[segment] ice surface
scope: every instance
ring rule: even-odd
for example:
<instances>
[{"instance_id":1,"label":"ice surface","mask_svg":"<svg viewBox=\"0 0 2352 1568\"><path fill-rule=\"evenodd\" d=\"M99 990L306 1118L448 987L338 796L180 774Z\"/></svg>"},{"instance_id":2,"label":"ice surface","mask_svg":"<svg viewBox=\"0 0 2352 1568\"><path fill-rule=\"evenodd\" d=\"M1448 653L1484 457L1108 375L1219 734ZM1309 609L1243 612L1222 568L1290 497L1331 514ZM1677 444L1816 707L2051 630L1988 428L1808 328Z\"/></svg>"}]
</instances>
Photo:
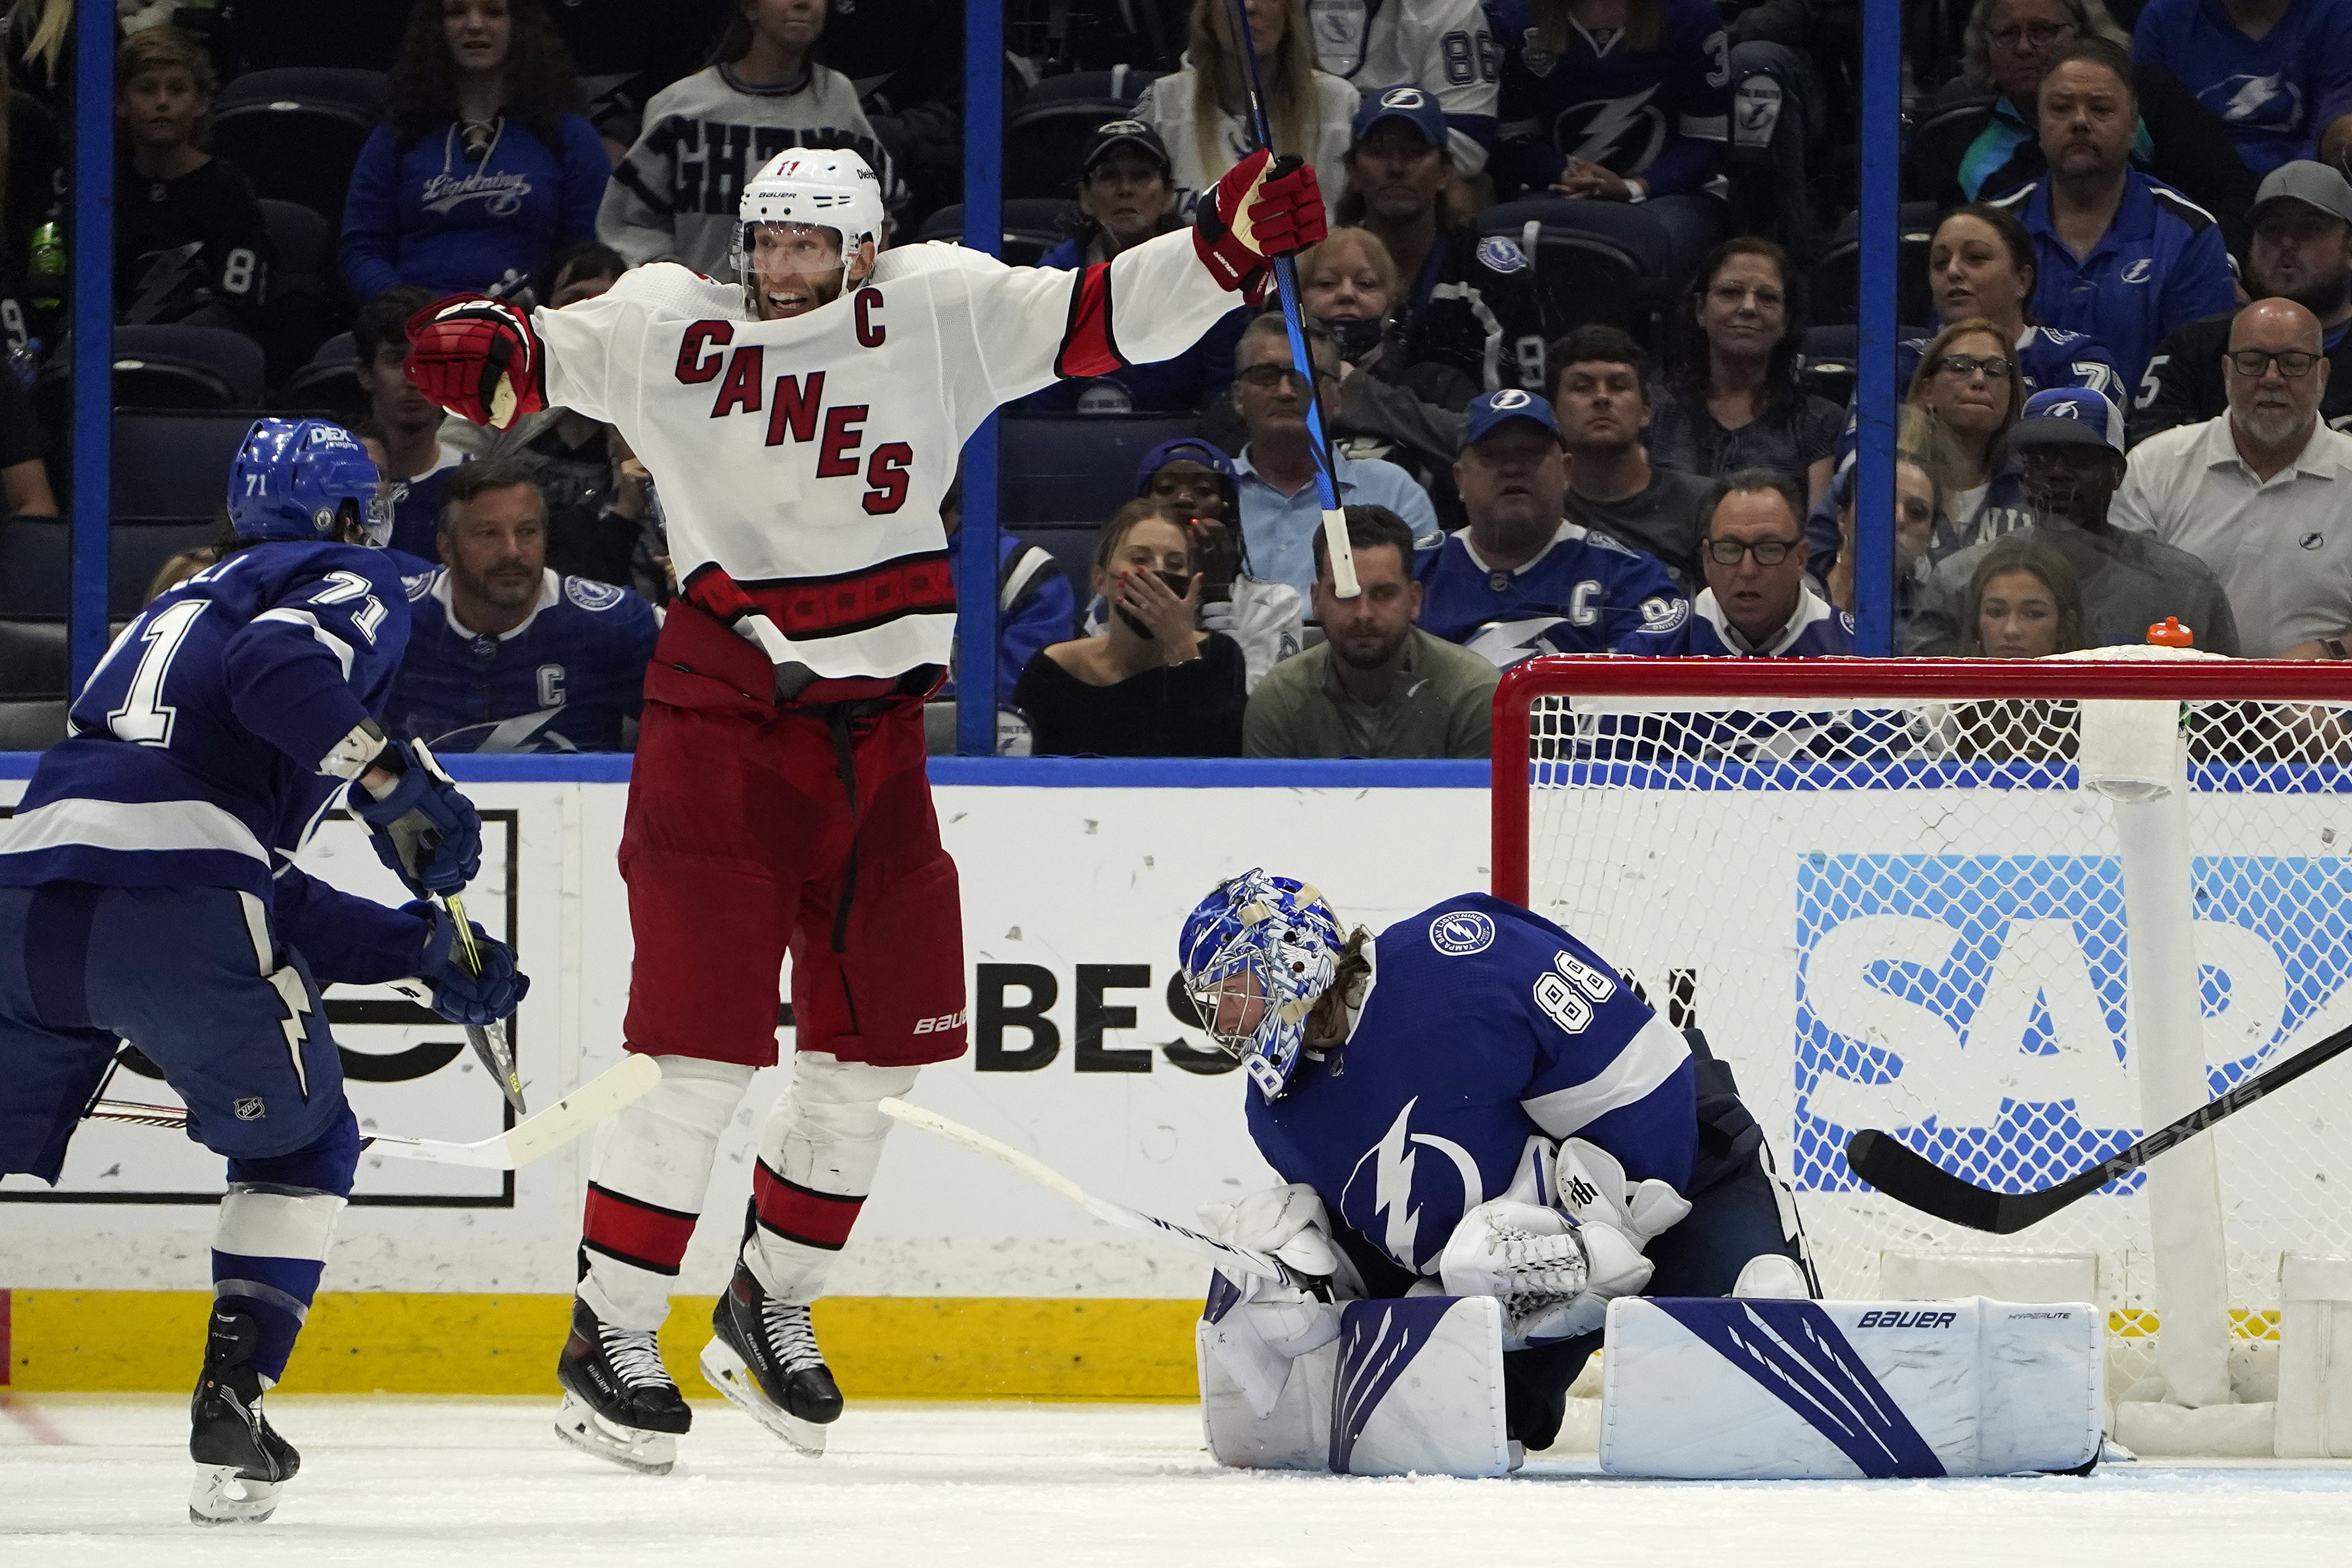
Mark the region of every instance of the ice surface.
<instances>
[{"instance_id":1,"label":"ice surface","mask_svg":"<svg viewBox=\"0 0 2352 1568\"><path fill-rule=\"evenodd\" d=\"M1498 1481L1354 1479L1222 1471L1202 1452L1195 1410L1179 1405L859 1404L844 1416L826 1458L803 1461L722 1403L699 1404L678 1470L667 1478L635 1477L564 1447L550 1433L556 1400L293 1396L271 1403L275 1422L306 1454L276 1521L256 1527L202 1529L186 1523L185 1400L162 1396L0 1394L0 1563L16 1568L58 1564L295 1565L435 1563L759 1568L1093 1563L1351 1568L1403 1562L1423 1568L1969 1568L2342 1563L2352 1556L2352 1468L2128 1464L2090 1477L1904 1483L1696 1483L1626 1481L1599 1477L1591 1461L1538 1457L1518 1478Z\"/></svg>"}]
</instances>

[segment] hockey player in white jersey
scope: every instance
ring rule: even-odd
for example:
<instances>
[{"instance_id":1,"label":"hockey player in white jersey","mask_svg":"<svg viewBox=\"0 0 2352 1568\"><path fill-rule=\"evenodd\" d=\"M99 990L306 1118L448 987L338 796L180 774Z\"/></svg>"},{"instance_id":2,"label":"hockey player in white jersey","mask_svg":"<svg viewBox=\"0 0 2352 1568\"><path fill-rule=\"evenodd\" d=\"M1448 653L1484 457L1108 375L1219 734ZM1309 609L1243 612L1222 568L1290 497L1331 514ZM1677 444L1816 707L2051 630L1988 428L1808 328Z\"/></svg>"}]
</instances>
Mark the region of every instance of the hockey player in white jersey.
<instances>
[{"instance_id":1,"label":"hockey player in white jersey","mask_svg":"<svg viewBox=\"0 0 2352 1568\"><path fill-rule=\"evenodd\" d=\"M690 1416L659 1359L655 1337L705 1195L717 1143L757 1067L777 1061L778 973L789 950L797 1047L792 1087L762 1128L745 1241L701 1365L722 1393L798 1447L816 1453L842 1400L815 1342L810 1311L871 1187L887 1125L877 1102L910 1089L919 1066L962 1054L966 1012L956 869L940 845L926 778L920 703L942 676L954 627L951 572L939 510L963 442L994 407L1054 382L1176 355L1265 278L1267 259L1311 246L1326 230L1312 170L1258 153L1236 165L1202 203L1199 223L1075 272L1014 268L961 247L925 244L877 256L883 211L873 173L853 153L789 151L745 185L736 237L740 285L660 263L630 271L600 299L527 315L486 298L444 300L412 321L409 375L440 406L497 427L547 405L613 423L661 483L682 597L673 605L651 666L621 850L635 943L626 1048L662 1058L664 1083L605 1132L585 1209L579 1300L559 1371L568 1393L557 1430L592 1451L641 1469L667 1470Z\"/></svg>"}]
</instances>

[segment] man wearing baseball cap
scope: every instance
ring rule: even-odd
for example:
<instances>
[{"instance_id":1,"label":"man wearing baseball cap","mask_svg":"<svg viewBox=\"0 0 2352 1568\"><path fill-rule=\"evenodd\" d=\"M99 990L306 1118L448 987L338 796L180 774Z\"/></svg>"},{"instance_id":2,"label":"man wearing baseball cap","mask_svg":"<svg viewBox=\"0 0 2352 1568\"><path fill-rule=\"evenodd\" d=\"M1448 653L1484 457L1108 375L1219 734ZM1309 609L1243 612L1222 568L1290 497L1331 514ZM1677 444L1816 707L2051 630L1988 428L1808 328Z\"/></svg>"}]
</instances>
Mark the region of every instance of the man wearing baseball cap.
<instances>
[{"instance_id":1,"label":"man wearing baseball cap","mask_svg":"<svg viewBox=\"0 0 2352 1568\"><path fill-rule=\"evenodd\" d=\"M1540 384L1544 338L1533 273L1519 245L1506 236L1483 237L1450 203L1449 122L1437 98L1423 88L1407 85L1370 91L1356 114L1345 163L1349 189L1336 209L1340 226L1360 226L1379 238L1394 263L1398 284L1385 315L1402 327L1402 362L1407 364L1438 363L1460 372L1475 392ZM1344 237L1302 261L1302 279L1310 279L1325 258L1349 248ZM1364 323L1371 342L1378 342L1383 322ZM1368 348L1346 344L1350 361L1360 361Z\"/></svg>"},{"instance_id":2,"label":"man wearing baseball cap","mask_svg":"<svg viewBox=\"0 0 2352 1568\"><path fill-rule=\"evenodd\" d=\"M1475 398L1466 411L1463 448L1453 471L1469 524L1417 555L1413 573L1424 589L1420 626L1433 636L1465 646L1503 668L1537 654L1604 652L1643 627L1664 626L1688 615L1688 605L1657 560L1567 520L1568 462L1554 411L1542 396L1512 387Z\"/></svg>"},{"instance_id":3,"label":"man wearing baseball cap","mask_svg":"<svg viewBox=\"0 0 2352 1568\"><path fill-rule=\"evenodd\" d=\"M2110 504L2126 472L2120 416L2102 395L2084 388L2052 388L2030 398L2008 439L2022 458L2024 488L2037 517L2034 526L2023 531L2056 549L2074 569L2081 585L2084 637L2091 647L2144 643L2148 626L2173 616L2192 631L2198 648L2235 657L2241 652L2237 625L2222 584L2200 558L2147 534L2118 530L2109 520ZM1961 550L1936 563L1923 603L1904 631L1904 653L1944 655L1958 653L1965 628L1959 625L1970 583L1990 542Z\"/></svg>"},{"instance_id":4,"label":"man wearing baseball cap","mask_svg":"<svg viewBox=\"0 0 2352 1568\"><path fill-rule=\"evenodd\" d=\"M2263 178L2248 216L2252 231L2245 276L2251 300L2286 297L2308 309L2321 323L2324 351L2335 364L2319 412L2323 421L2340 429L2352 426L2352 186L2342 173L2324 163L2299 159L2281 164ZM2235 310L2183 324L2164 340L2131 406L2129 435L2134 447L2161 430L2216 418L2227 406L2223 359Z\"/></svg>"}]
</instances>

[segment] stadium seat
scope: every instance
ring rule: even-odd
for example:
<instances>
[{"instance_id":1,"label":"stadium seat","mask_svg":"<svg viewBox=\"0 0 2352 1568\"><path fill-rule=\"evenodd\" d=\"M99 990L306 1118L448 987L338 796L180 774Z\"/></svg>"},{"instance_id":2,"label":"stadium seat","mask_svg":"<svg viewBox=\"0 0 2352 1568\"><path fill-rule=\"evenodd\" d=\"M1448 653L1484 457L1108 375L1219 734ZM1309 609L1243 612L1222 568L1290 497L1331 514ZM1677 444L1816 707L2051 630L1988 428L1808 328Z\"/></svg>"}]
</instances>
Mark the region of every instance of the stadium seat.
<instances>
[{"instance_id":1,"label":"stadium seat","mask_svg":"<svg viewBox=\"0 0 2352 1568\"><path fill-rule=\"evenodd\" d=\"M1002 257L1008 264L1032 267L1047 252L1073 232L1080 219L1076 202L1067 199L1024 198L1004 201L1002 215ZM964 230L964 208L961 204L938 209L921 226L917 240L961 243Z\"/></svg>"},{"instance_id":2,"label":"stadium seat","mask_svg":"<svg viewBox=\"0 0 2352 1568\"><path fill-rule=\"evenodd\" d=\"M270 199L260 203L274 253L265 319L271 384L277 385L310 360L334 321L341 289L333 237L320 214L297 203Z\"/></svg>"},{"instance_id":3,"label":"stadium seat","mask_svg":"<svg viewBox=\"0 0 2352 1568\"><path fill-rule=\"evenodd\" d=\"M1010 530L1024 542L1048 552L1070 584L1082 610L1091 595L1092 557L1100 528L1098 523L1083 521L1067 523L1027 524Z\"/></svg>"},{"instance_id":4,"label":"stadium seat","mask_svg":"<svg viewBox=\"0 0 2352 1568\"><path fill-rule=\"evenodd\" d=\"M1091 132L1099 124L1129 115L1138 94L1155 79L1151 73L1120 68L1107 71L1076 72L1042 79L1028 89L1006 119L1003 165L1005 197L1066 198L1074 192L1080 171L1078 163Z\"/></svg>"},{"instance_id":5,"label":"stadium seat","mask_svg":"<svg viewBox=\"0 0 2352 1568\"><path fill-rule=\"evenodd\" d=\"M255 417L249 413L189 413L121 411L113 418L111 510L118 517L193 518L213 516L224 503L229 467Z\"/></svg>"},{"instance_id":6,"label":"stadium seat","mask_svg":"<svg viewBox=\"0 0 2352 1568\"><path fill-rule=\"evenodd\" d=\"M1533 265L1545 339L1549 342L1585 324L1610 324L1632 333L1660 363L1666 352L1666 324L1673 298L1666 278L1668 260L1662 243L1644 227L1588 226L1577 204L1542 199L1502 204L1479 215L1476 223L1481 234L1506 236L1518 242ZM1590 215L1606 223L1614 214Z\"/></svg>"},{"instance_id":7,"label":"stadium seat","mask_svg":"<svg viewBox=\"0 0 2352 1568\"><path fill-rule=\"evenodd\" d=\"M70 593L70 524L66 519L18 516L0 523L0 616L61 618L68 614ZM176 553L214 541L221 526L211 515L178 517L116 517L109 531L109 616L127 619L143 606L145 588L164 562Z\"/></svg>"},{"instance_id":8,"label":"stadium seat","mask_svg":"<svg viewBox=\"0 0 2352 1568\"><path fill-rule=\"evenodd\" d=\"M1925 171L1956 169L1966 148L1982 132L1984 112L1995 100L1993 95L1971 89L1960 78L1955 80L1965 91L1940 93L1914 126L1906 141L1901 169L1901 192L1906 198L1932 203L1938 194Z\"/></svg>"},{"instance_id":9,"label":"stadium seat","mask_svg":"<svg viewBox=\"0 0 2352 1568\"><path fill-rule=\"evenodd\" d=\"M1822 324L1851 324L1858 319L1861 277L1856 216L1849 214L1811 276L1809 284L1812 320ZM1927 276L1927 263L1937 216L1931 203L1905 203L1899 210L1896 279L1898 320L1908 321L1930 321L1934 314Z\"/></svg>"},{"instance_id":10,"label":"stadium seat","mask_svg":"<svg viewBox=\"0 0 2352 1568\"><path fill-rule=\"evenodd\" d=\"M68 693L69 668L67 623L60 619L0 616L0 701L61 699Z\"/></svg>"},{"instance_id":11,"label":"stadium seat","mask_svg":"<svg viewBox=\"0 0 2352 1568\"><path fill-rule=\"evenodd\" d=\"M344 331L328 339L311 353L310 361L287 378L273 402L279 412L323 414L349 425L365 417L369 411L367 400L352 370L356 349L352 333Z\"/></svg>"},{"instance_id":12,"label":"stadium seat","mask_svg":"<svg viewBox=\"0 0 2352 1568\"><path fill-rule=\"evenodd\" d=\"M1134 467L1152 446L1192 432L1193 421L1188 416L1112 415L1008 415L1000 421L1000 521L1008 526L1077 521L1097 524L1134 494Z\"/></svg>"},{"instance_id":13,"label":"stadium seat","mask_svg":"<svg viewBox=\"0 0 2352 1568\"><path fill-rule=\"evenodd\" d=\"M69 595L68 526L62 519L18 516L0 521L0 616L58 617L65 615Z\"/></svg>"},{"instance_id":14,"label":"stadium seat","mask_svg":"<svg viewBox=\"0 0 2352 1568\"><path fill-rule=\"evenodd\" d=\"M112 520L110 534L110 616L124 619L135 615L144 606L147 587L164 563L181 552L211 543L221 536L224 525L215 515L180 517L128 517L118 512Z\"/></svg>"},{"instance_id":15,"label":"stadium seat","mask_svg":"<svg viewBox=\"0 0 2352 1568\"><path fill-rule=\"evenodd\" d=\"M54 700L0 700L0 751L39 751L65 738L68 703L61 698Z\"/></svg>"},{"instance_id":16,"label":"stadium seat","mask_svg":"<svg viewBox=\"0 0 2352 1568\"><path fill-rule=\"evenodd\" d=\"M249 178L258 196L300 204L321 215L333 232L340 232L344 197L360 150L380 119L389 92L388 77L377 70L290 67L251 72L225 84L215 104L212 151L230 158Z\"/></svg>"},{"instance_id":17,"label":"stadium seat","mask_svg":"<svg viewBox=\"0 0 2352 1568\"><path fill-rule=\"evenodd\" d=\"M1797 364L1798 380L1807 392L1826 398L1843 408L1851 399L1857 375L1858 328L1849 324L1809 328L1802 341Z\"/></svg>"}]
</instances>

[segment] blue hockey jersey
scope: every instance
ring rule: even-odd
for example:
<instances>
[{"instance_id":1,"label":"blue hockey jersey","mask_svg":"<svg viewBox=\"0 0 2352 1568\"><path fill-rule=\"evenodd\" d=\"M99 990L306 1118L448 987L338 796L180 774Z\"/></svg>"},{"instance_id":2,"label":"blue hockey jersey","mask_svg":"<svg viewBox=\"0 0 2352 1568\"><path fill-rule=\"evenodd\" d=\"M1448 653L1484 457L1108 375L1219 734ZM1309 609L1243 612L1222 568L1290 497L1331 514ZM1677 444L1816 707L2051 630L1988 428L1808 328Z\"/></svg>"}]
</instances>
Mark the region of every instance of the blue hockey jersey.
<instances>
[{"instance_id":1,"label":"blue hockey jersey","mask_svg":"<svg viewBox=\"0 0 2352 1568\"><path fill-rule=\"evenodd\" d=\"M2102 344L2084 333L2040 324L2029 324L2016 344L2012 361L2023 376L2023 397L2052 388L2080 387L2098 391L2120 409L2126 407L2127 390L2114 358ZM1932 337L1916 337L1898 341L1895 382L1898 396L1906 396ZM1833 458L1840 471L1852 460L1857 440L1858 420L1855 402L1851 397Z\"/></svg>"},{"instance_id":2,"label":"blue hockey jersey","mask_svg":"<svg viewBox=\"0 0 2352 1568\"><path fill-rule=\"evenodd\" d=\"M1627 655L1659 656L1804 658L1844 656L1853 653L1853 617L1835 608L1803 586L1796 612L1767 646L1754 647L1728 623L1710 587L1663 623L1626 637L1614 650Z\"/></svg>"},{"instance_id":3,"label":"blue hockey jersey","mask_svg":"<svg viewBox=\"0 0 2352 1568\"><path fill-rule=\"evenodd\" d=\"M1381 931L1367 949L1374 971L1343 1046L1305 1057L1286 1094L1269 1103L1253 1089L1247 1097L1249 1127L1261 1153L1285 1180L1313 1185L1332 1217L1412 1273L1429 1275L1462 1215L1510 1187L1530 1137L1583 1138L1618 1157L1631 1180L1662 1179L1682 1189L1691 1177L1697 1140L1693 1065L1686 1042L1640 1000L1600 955L1539 915L1484 893L1465 893Z\"/></svg>"},{"instance_id":4,"label":"blue hockey jersey","mask_svg":"<svg viewBox=\"0 0 2352 1568\"><path fill-rule=\"evenodd\" d=\"M645 674L660 628L652 605L631 590L546 570L538 604L521 626L495 637L475 635L453 618L446 568L404 582L415 626L388 704L386 726L398 734L424 739L438 752L610 752L623 750L622 720L635 717L641 708Z\"/></svg>"},{"instance_id":5,"label":"blue hockey jersey","mask_svg":"<svg viewBox=\"0 0 2352 1568\"><path fill-rule=\"evenodd\" d=\"M1572 522L1563 522L1550 544L1534 559L1513 570L1492 568L1477 555L1465 528L1415 553L1414 572L1425 594L1418 625L1430 635L1465 646L1504 668L1539 653L1609 652L1619 640L1646 626L1664 624L1686 603L1659 561Z\"/></svg>"},{"instance_id":6,"label":"blue hockey jersey","mask_svg":"<svg viewBox=\"0 0 2352 1568\"><path fill-rule=\"evenodd\" d=\"M1664 32L1656 50L1631 52L1622 31L1594 35L1570 21L1566 49L1557 54L1536 47L1534 16L1527 0L1490 0L1486 12L1495 44L1503 52L1497 145L1492 163L1502 185L1541 195L1559 177L1570 157L1601 163L1621 175L1643 177L1654 195L1696 193L1715 176L1727 136L1732 95L1727 34L1710 0L1664 0Z\"/></svg>"},{"instance_id":7,"label":"blue hockey jersey","mask_svg":"<svg viewBox=\"0 0 2352 1568\"><path fill-rule=\"evenodd\" d=\"M342 544L273 542L242 549L157 597L119 637L69 710L70 736L45 752L12 818L0 827L0 885L23 887L66 879L117 887L199 886L234 889L257 897L275 927L303 951L319 980L372 981L414 973L423 933L418 916L335 891L295 868L291 859L340 795L345 781L318 772L319 763L359 724L380 714L410 633L409 604L383 552Z\"/></svg>"},{"instance_id":8,"label":"blue hockey jersey","mask_svg":"<svg viewBox=\"0 0 2352 1568\"><path fill-rule=\"evenodd\" d=\"M2352 0L2294 0L2259 40L2249 37L2214 0L2149 0L2134 26L2134 58L2171 69L2221 122L2247 166L2259 176L2291 160L2317 158L2317 138L2336 117L2352 112Z\"/></svg>"},{"instance_id":9,"label":"blue hockey jersey","mask_svg":"<svg viewBox=\"0 0 2352 1568\"><path fill-rule=\"evenodd\" d=\"M435 467L419 475L391 481L389 492L394 525L387 543L393 551L431 565L440 560L436 539L441 490L449 474L471 458L458 449L443 446Z\"/></svg>"}]
</instances>

